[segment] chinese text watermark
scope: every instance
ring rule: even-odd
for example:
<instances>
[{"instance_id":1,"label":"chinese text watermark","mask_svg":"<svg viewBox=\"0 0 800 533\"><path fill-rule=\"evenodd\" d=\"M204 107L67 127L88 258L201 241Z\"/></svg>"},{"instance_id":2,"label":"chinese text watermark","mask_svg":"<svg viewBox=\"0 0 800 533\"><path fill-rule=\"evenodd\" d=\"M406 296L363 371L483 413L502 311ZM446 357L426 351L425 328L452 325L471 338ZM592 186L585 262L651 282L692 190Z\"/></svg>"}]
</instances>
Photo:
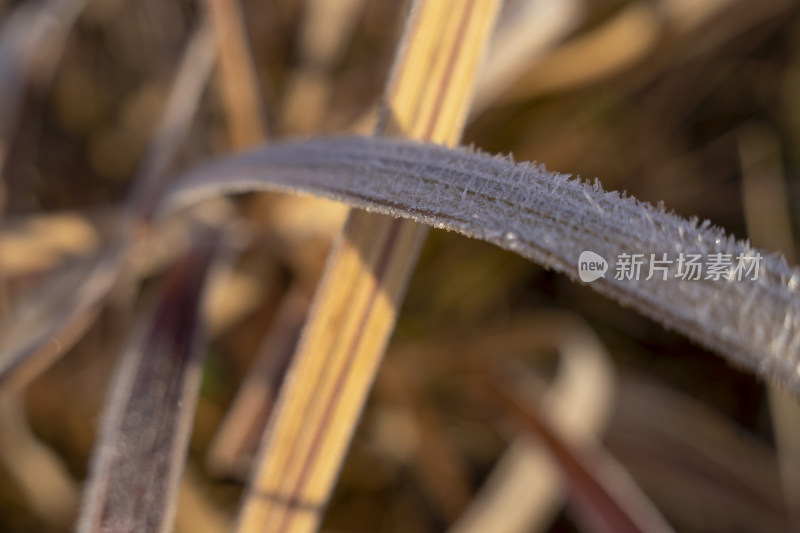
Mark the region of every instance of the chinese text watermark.
<instances>
[{"instance_id":1,"label":"chinese text watermark","mask_svg":"<svg viewBox=\"0 0 800 533\"><path fill-rule=\"evenodd\" d=\"M614 268L614 279L622 281L648 281L654 279L666 281L671 278L686 280L758 280L759 268L762 257L758 252L752 255L739 254L735 256L719 252L706 255L685 253L670 256L666 253L637 254L621 253L617 255ZM579 256L578 271L580 279L585 282L590 282L604 276L610 267L606 259L594 252L585 251Z\"/></svg>"}]
</instances>

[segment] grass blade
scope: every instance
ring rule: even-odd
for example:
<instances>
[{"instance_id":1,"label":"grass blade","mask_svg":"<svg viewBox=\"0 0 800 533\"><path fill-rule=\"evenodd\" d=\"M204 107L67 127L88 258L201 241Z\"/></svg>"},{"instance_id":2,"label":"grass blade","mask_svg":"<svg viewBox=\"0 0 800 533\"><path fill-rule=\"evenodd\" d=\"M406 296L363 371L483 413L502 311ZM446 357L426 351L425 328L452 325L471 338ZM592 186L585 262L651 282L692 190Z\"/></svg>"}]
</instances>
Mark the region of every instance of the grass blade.
<instances>
[{"instance_id":1,"label":"grass blade","mask_svg":"<svg viewBox=\"0 0 800 533\"><path fill-rule=\"evenodd\" d=\"M28 421L22 399L16 395L0 394L0 426L3 430L0 434L0 463L5 471L9 473L24 494L28 504L44 522L52 526L73 522L76 513L79 493L77 484L71 476L61 457L37 437Z\"/></svg>"},{"instance_id":2,"label":"grass blade","mask_svg":"<svg viewBox=\"0 0 800 533\"><path fill-rule=\"evenodd\" d=\"M272 412L278 392L293 353L308 311L309 299L304 290L294 287L282 298L273 323L266 334L250 369L209 448L207 462L210 471L217 475L226 475L246 480L262 435Z\"/></svg>"},{"instance_id":3,"label":"grass blade","mask_svg":"<svg viewBox=\"0 0 800 533\"><path fill-rule=\"evenodd\" d=\"M170 269L163 294L150 320L121 357L111 385L102 430L97 444L79 530L84 533L104 531L139 531L158 532L171 530L180 478L183 468L200 381L200 371L203 354L199 313L203 290L215 253L217 238L213 236L194 249Z\"/></svg>"},{"instance_id":4,"label":"grass blade","mask_svg":"<svg viewBox=\"0 0 800 533\"><path fill-rule=\"evenodd\" d=\"M531 315L511 326L524 332L524 346L533 353L549 348L559 350L558 372L541 395L541 412L548 413L548 420L561 435L566 435L574 446L581 446L595 442L605 430L613 409L616 382L610 356L591 328L576 317L551 311ZM491 530L496 533L519 533L533 531L545 531L563 505L566 494L562 476L547 450L535 439L524 436L514 439L466 511L449 533L478 533ZM495 336L487 335L486 345L497 351L507 351L510 347Z\"/></svg>"},{"instance_id":5,"label":"grass blade","mask_svg":"<svg viewBox=\"0 0 800 533\"><path fill-rule=\"evenodd\" d=\"M334 88L332 73L343 55L352 35L352 29L364 7L364 0L342 0L335 2L324 0L304 0L304 18L298 44L299 66L291 75L287 83L287 98L282 106L281 130L292 135L319 132L329 107Z\"/></svg>"},{"instance_id":6,"label":"grass blade","mask_svg":"<svg viewBox=\"0 0 800 533\"><path fill-rule=\"evenodd\" d=\"M0 30L0 113L0 171L2 171L11 136L20 110L25 86L31 77L38 78L47 77L56 63L70 30L87 3L87 0L51 0L40 2L28 2L15 9L5 22ZM0 213L4 204L4 185L0 181Z\"/></svg>"},{"instance_id":7,"label":"grass blade","mask_svg":"<svg viewBox=\"0 0 800 533\"><path fill-rule=\"evenodd\" d=\"M782 151L776 134L764 125L754 125L740 133L739 148L742 165L742 200L749 235L757 244L781 251L793 263L796 256L789 209L787 185L781 161ZM770 384L768 392L777 456L780 462L786 502L790 519L795 523L800 523L800 404L787 393L774 384Z\"/></svg>"},{"instance_id":8,"label":"grass blade","mask_svg":"<svg viewBox=\"0 0 800 533\"><path fill-rule=\"evenodd\" d=\"M232 145L237 148L249 146L262 141L267 135L267 131L258 80L239 3L237 0L208 0L208 7L212 24L216 35L219 54L219 80L225 109L227 114L229 135Z\"/></svg>"},{"instance_id":9,"label":"grass blade","mask_svg":"<svg viewBox=\"0 0 800 533\"><path fill-rule=\"evenodd\" d=\"M188 133L217 57L215 38L209 21L204 18L199 24L187 45L175 78L171 87L164 110L141 167L136 176L129 206L135 216L142 216L146 218L150 215L153 205L164 185L164 177L181 143Z\"/></svg>"},{"instance_id":10,"label":"grass blade","mask_svg":"<svg viewBox=\"0 0 800 533\"><path fill-rule=\"evenodd\" d=\"M225 192L259 189L309 193L345 201L354 206L406 218L489 242L578 280L576 265L581 251L592 250L609 260L620 253L721 253L751 257L762 253L758 281L731 282L723 278L688 281L676 279L677 265L671 266L666 280L617 280L610 274L590 284L591 288L727 357L730 362L777 381L796 395L800 393L800 269L788 266L779 254L756 251L748 242L737 240L705 221L689 220L620 194L525 163L517 165L507 158L489 156L462 148L454 149L406 141L380 139L340 138L271 147L203 168L183 178L162 205L166 209Z\"/></svg>"},{"instance_id":11,"label":"grass blade","mask_svg":"<svg viewBox=\"0 0 800 533\"><path fill-rule=\"evenodd\" d=\"M497 25L497 30L493 38L485 68L481 75L476 93L476 99L470 113L476 115L495 102L520 77L534 64L540 61L570 33L576 29L584 19L587 6L578 0L562 0L555 2L544 0L505 1Z\"/></svg>"},{"instance_id":12,"label":"grass blade","mask_svg":"<svg viewBox=\"0 0 800 533\"><path fill-rule=\"evenodd\" d=\"M610 456L599 445L589 446L581 453L569 445L551 426L545 417L516 394L507 391L507 386L487 379L487 391L494 402L543 443L557 463L570 490L572 503L588 530L606 533L666 533L673 531L639 489Z\"/></svg>"},{"instance_id":13,"label":"grass blade","mask_svg":"<svg viewBox=\"0 0 800 533\"><path fill-rule=\"evenodd\" d=\"M692 394L681 393L637 375L619 380L617 408L605 440L606 446L634 477L679 531L701 531L711 523L717 531L790 531L792 522L781 489L781 476L774 448Z\"/></svg>"}]
</instances>

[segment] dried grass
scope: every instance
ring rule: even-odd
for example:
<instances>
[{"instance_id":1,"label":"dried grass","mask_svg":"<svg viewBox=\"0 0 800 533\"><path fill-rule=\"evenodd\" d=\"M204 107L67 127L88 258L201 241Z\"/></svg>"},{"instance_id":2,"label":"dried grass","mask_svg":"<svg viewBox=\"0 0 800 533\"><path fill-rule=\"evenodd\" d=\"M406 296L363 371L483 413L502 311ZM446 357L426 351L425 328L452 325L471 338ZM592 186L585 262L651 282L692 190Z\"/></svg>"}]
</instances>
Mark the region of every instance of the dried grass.
<instances>
[{"instance_id":1,"label":"dried grass","mask_svg":"<svg viewBox=\"0 0 800 533\"><path fill-rule=\"evenodd\" d=\"M564 2L516 0L413 1L398 46L388 23L402 18L398 5L381 2L273 2L265 6L226 0L181 4L46 0L0 7L6 18L0 30L0 208L9 214L0 237L0 480L0 530L65 531L79 512L79 531L376 531L521 531L570 528L608 531L702 530L703 520L750 531L786 529L796 517L797 397L800 392L800 271L796 266L795 166L797 59L790 42L800 13L791 0ZM587 248L610 259L621 253L762 254L758 280L678 280L672 264L668 280L625 281L610 274L588 286L577 280L578 255ZM755 417L762 385L642 318L648 317L761 378L770 392L777 451L752 438L769 434ZM457 145L471 114L468 137L493 153L513 150L519 159L546 159L549 167L603 177L603 186ZM638 364L726 411L751 434L673 390L668 392L629 370ZM352 207L340 235L336 203L303 204L265 195L232 202L221 197L255 190L310 195ZM756 121L742 111L741 86L772 96L780 78L782 100ZM262 143L268 134L362 131L377 119L376 135ZM426 246L427 226L454 231L514 253L510 255L437 232ZM737 82L727 58L750 54L751 76ZM647 201L712 218L750 241ZM223 261L228 281L212 275L220 251L234 248L237 259ZM75 489L93 454L79 511ZM529 314L530 307L568 307L587 321L551 309ZM399 312L421 253L422 260L403 314ZM400 323L389 361L381 364L398 317ZM101 406L105 415L96 439L91 422ZM168 91L157 80L178 65ZM728 171L742 176L741 191L725 179ZM216 64L218 91L204 91ZM211 160L211 154L246 148L251 151ZM696 195L713 187L717 198Z\"/></svg>"}]
</instances>

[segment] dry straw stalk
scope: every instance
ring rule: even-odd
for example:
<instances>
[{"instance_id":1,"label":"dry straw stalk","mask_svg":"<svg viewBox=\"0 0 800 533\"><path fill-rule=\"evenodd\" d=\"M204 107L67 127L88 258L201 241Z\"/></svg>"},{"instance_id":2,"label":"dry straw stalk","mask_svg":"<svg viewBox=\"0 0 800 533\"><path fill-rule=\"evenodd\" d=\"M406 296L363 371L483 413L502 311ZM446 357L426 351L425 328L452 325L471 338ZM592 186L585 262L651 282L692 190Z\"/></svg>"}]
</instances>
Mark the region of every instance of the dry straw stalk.
<instances>
[{"instance_id":1,"label":"dry straw stalk","mask_svg":"<svg viewBox=\"0 0 800 533\"><path fill-rule=\"evenodd\" d=\"M318 526L375 373L396 320L398 309L427 229L419 224L361 212L352 212L346 222L343 234L334 246L307 325L271 423L239 522L239 531L313 532ZM386 95L386 106L377 133L388 136L403 136L456 145L468 111L476 74L499 4L494 0L414 2Z\"/></svg>"}]
</instances>

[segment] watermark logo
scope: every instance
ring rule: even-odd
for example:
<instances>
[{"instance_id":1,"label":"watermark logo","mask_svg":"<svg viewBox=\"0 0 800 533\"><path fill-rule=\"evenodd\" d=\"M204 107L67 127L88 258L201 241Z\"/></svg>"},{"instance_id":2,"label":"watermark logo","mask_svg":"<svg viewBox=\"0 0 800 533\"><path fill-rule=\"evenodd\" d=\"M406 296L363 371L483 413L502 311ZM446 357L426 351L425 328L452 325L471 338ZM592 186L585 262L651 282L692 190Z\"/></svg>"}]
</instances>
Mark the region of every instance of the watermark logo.
<instances>
[{"instance_id":1,"label":"watermark logo","mask_svg":"<svg viewBox=\"0 0 800 533\"><path fill-rule=\"evenodd\" d=\"M728 254L719 252L705 255L682 252L672 256L666 253L652 254L622 252L616 255L613 271L613 279L620 281L641 281L677 279L692 281L708 280L717 281L723 280L732 281L757 281L759 277L759 269L762 257L759 252L751 253ZM605 258L592 251L584 251L579 255L578 266L579 278L584 282L592 282L600 278L605 278L610 265Z\"/></svg>"},{"instance_id":2,"label":"watermark logo","mask_svg":"<svg viewBox=\"0 0 800 533\"><path fill-rule=\"evenodd\" d=\"M700 280L757 281L759 277L759 268L762 257L759 251L752 255L742 253L735 255L718 252L709 254L705 258L701 254L681 253L675 258L669 258L667 253L657 254L649 254L636 253L632 254L622 253L617 256L614 279L619 280L638 281L642 279L649 281L654 278L664 280L675 278L683 280Z\"/></svg>"},{"instance_id":3,"label":"watermark logo","mask_svg":"<svg viewBox=\"0 0 800 533\"><path fill-rule=\"evenodd\" d=\"M604 278L609 266L607 261L597 253L588 250L582 252L579 257L578 266L578 273L581 280L588 283L596 280L602 277Z\"/></svg>"}]
</instances>

